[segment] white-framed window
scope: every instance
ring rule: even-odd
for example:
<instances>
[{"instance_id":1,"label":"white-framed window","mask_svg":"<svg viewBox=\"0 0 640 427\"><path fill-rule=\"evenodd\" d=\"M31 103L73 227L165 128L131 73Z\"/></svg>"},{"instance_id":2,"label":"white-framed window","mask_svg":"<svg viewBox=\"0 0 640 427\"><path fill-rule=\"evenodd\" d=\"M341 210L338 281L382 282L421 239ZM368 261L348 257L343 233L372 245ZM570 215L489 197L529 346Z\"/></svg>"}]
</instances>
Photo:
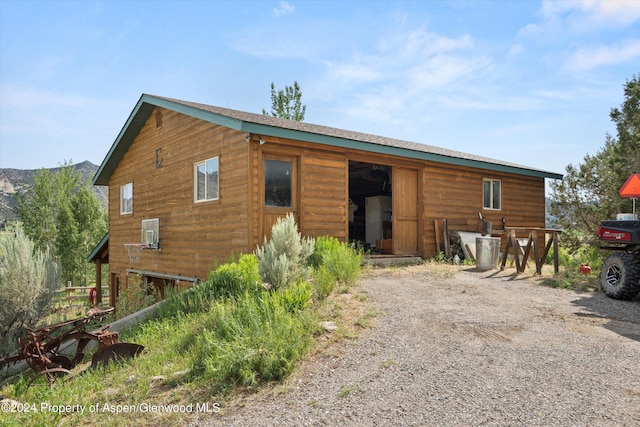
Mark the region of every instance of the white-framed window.
<instances>
[{"instance_id":1,"label":"white-framed window","mask_svg":"<svg viewBox=\"0 0 640 427\"><path fill-rule=\"evenodd\" d=\"M133 183L128 183L121 186L120 189L120 214L129 214L133 213Z\"/></svg>"},{"instance_id":2,"label":"white-framed window","mask_svg":"<svg viewBox=\"0 0 640 427\"><path fill-rule=\"evenodd\" d=\"M195 202L200 202L214 200L218 200L219 195L218 156L198 163L194 163L194 198Z\"/></svg>"},{"instance_id":3,"label":"white-framed window","mask_svg":"<svg viewBox=\"0 0 640 427\"><path fill-rule=\"evenodd\" d=\"M491 210L501 210L501 181L496 179L488 179L484 178L483 181L483 208Z\"/></svg>"}]
</instances>

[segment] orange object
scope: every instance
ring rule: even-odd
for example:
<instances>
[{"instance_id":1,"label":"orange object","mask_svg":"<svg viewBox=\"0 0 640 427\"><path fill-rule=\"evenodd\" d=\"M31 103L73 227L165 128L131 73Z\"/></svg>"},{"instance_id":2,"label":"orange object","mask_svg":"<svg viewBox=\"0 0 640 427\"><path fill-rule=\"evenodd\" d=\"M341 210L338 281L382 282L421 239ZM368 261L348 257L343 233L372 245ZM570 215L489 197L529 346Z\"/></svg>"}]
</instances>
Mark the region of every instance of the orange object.
<instances>
[{"instance_id":1,"label":"orange object","mask_svg":"<svg viewBox=\"0 0 640 427\"><path fill-rule=\"evenodd\" d=\"M619 191L620 196L624 198L640 198L640 173L633 173L627 180L620 188Z\"/></svg>"}]
</instances>

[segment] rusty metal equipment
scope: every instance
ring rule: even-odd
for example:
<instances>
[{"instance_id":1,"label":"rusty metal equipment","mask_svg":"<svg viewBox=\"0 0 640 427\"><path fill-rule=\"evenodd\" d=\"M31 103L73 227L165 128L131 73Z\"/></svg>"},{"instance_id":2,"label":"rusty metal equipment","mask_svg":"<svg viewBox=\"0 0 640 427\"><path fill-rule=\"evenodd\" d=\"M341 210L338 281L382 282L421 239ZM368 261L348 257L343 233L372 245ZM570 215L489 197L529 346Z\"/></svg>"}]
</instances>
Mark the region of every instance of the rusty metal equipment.
<instances>
[{"instance_id":1,"label":"rusty metal equipment","mask_svg":"<svg viewBox=\"0 0 640 427\"><path fill-rule=\"evenodd\" d=\"M86 317L72 320L36 329L26 328L26 336L17 339L22 350L16 355L6 358L0 358L0 365L24 360L30 368L38 374L44 376L49 384L55 383L55 377L70 373L70 370L83 360L85 355L85 348L90 341L97 341L99 346L98 351L92 356L92 367L105 366L109 361L120 358L126 358L135 356L144 350L143 346L136 344L119 342L119 332L109 331L109 326L92 332L86 332L86 326L91 320L100 319L115 310L112 306L104 308L93 308L88 311ZM75 356L71 359L59 353L62 345L75 339L77 343Z\"/></svg>"}]
</instances>

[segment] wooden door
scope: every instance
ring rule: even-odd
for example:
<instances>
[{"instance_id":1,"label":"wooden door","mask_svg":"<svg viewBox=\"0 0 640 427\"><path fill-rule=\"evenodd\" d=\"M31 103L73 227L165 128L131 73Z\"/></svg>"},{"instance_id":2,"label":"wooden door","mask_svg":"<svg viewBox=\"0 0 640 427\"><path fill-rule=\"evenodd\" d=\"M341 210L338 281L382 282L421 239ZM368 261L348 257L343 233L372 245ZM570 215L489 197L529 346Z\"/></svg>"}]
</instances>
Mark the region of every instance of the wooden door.
<instances>
[{"instance_id":1,"label":"wooden door","mask_svg":"<svg viewBox=\"0 0 640 427\"><path fill-rule=\"evenodd\" d=\"M404 255L418 255L418 249L418 170L397 167L393 167L392 180L392 215L393 253Z\"/></svg>"},{"instance_id":2,"label":"wooden door","mask_svg":"<svg viewBox=\"0 0 640 427\"><path fill-rule=\"evenodd\" d=\"M276 223L277 219L286 215L292 213L299 229L298 200L298 161L296 157L277 155L265 155L263 156L262 171L262 235L270 239L272 226Z\"/></svg>"}]
</instances>

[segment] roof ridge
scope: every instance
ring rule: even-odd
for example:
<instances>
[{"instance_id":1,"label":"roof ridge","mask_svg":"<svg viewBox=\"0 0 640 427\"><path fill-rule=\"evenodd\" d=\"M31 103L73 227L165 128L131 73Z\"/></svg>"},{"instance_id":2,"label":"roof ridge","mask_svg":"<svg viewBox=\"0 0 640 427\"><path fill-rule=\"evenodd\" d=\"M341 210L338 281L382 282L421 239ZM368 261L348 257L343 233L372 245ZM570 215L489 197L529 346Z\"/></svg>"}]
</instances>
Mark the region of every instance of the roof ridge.
<instances>
[{"instance_id":1,"label":"roof ridge","mask_svg":"<svg viewBox=\"0 0 640 427\"><path fill-rule=\"evenodd\" d=\"M334 137L386 146L390 146L413 151L430 153L446 157L463 159L499 165L503 165L525 170L544 172L555 175L555 173L515 163L500 160L434 145L388 137L305 122L302 122L234 109L206 104L153 95L148 95L167 101L223 115L228 114L231 118L258 124L312 133L319 135Z\"/></svg>"}]
</instances>

